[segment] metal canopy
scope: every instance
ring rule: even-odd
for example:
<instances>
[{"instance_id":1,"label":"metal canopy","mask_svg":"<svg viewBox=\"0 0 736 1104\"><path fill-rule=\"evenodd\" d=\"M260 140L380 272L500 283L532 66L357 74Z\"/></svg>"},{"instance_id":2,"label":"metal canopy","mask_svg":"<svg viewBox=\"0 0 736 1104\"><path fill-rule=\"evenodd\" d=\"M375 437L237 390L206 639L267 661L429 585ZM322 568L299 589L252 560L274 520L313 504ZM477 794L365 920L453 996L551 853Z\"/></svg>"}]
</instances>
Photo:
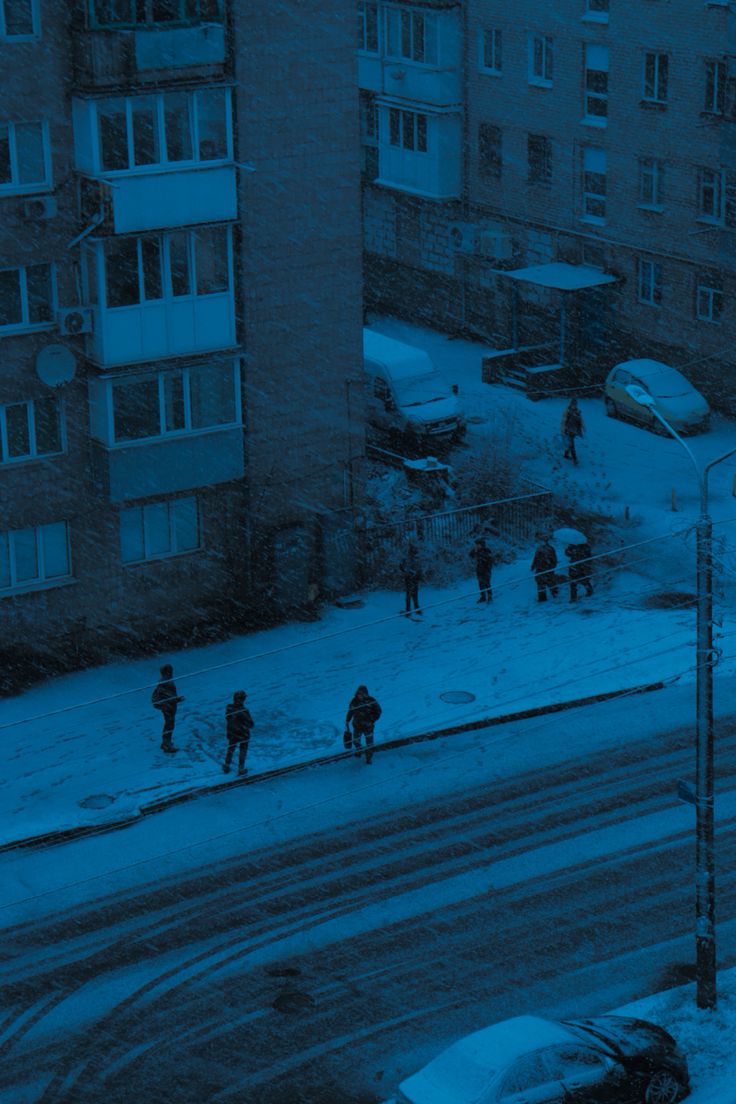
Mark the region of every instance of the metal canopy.
<instances>
[{"instance_id":1,"label":"metal canopy","mask_svg":"<svg viewBox=\"0 0 736 1104\"><path fill-rule=\"evenodd\" d=\"M496 270L496 274L513 280L562 291L577 291L616 282L616 277L590 265L574 265L563 262L546 263L515 270Z\"/></svg>"}]
</instances>

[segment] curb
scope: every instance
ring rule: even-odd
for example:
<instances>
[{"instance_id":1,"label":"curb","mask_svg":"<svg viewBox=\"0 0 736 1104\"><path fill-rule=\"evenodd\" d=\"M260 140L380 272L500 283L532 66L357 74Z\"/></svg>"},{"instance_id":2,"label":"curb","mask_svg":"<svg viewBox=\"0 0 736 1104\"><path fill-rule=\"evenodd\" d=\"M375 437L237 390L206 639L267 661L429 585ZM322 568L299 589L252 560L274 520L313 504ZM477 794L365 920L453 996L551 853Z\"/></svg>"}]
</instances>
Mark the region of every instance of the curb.
<instances>
[{"instance_id":1,"label":"curb","mask_svg":"<svg viewBox=\"0 0 736 1104\"><path fill-rule=\"evenodd\" d=\"M231 790L237 786L247 786L317 767L329 765L353 757L353 751L341 751L336 753L262 772L254 776L194 787L141 805L137 813L98 825L86 825L49 832L0 844L0 853L19 849L50 846L89 836L104 834L137 824L145 817L197 798ZM622 697L664 689L664 680L625 689L610 691L562 702L541 706L431 730L426 732L384 741L374 745L374 754L436 739L596 704Z\"/></svg>"}]
</instances>

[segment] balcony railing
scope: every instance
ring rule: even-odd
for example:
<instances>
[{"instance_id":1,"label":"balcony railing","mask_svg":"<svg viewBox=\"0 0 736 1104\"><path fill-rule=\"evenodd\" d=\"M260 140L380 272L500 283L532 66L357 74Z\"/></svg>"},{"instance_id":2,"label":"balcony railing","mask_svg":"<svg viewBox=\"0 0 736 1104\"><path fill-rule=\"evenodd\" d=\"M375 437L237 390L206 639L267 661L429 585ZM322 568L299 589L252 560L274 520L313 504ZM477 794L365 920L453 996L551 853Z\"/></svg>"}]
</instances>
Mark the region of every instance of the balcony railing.
<instances>
[{"instance_id":1,"label":"balcony railing","mask_svg":"<svg viewBox=\"0 0 736 1104\"><path fill-rule=\"evenodd\" d=\"M116 235L236 220L237 215L236 170L234 165L214 165L203 162L195 166L183 168L173 166L151 171L90 179L84 175L83 199L89 212L103 210L109 218L102 231L112 230Z\"/></svg>"},{"instance_id":2,"label":"balcony railing","mask_svg":"<svg viewBox=\"0 0 736 1104\"><path fill-rule=\"evenodd\" d=\"M102 88L131 82L156 82L165 73L167 78L192 79L218 79L224 75L226 57L224 27L219 23L204 23L191 26L151 27L120 30L90 29L81 30L74 37L76 83L85 87Z\"/></svg>"}]
</instances>

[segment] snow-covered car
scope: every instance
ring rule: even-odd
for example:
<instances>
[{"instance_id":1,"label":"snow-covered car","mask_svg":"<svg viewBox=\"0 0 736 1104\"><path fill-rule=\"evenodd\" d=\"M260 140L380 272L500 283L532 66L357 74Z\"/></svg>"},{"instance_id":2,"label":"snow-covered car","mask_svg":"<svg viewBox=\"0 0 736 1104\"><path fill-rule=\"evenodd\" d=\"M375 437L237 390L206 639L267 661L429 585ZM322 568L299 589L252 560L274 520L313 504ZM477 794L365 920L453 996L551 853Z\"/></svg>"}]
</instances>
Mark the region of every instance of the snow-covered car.
<instances>
[{"instance_id":1,"label":"snow-covered car","mask_svg":"<svg viewBox=\"0 0 736 1104\"><path fill-rule=\"evenodd\" d=\"M522 1016L503 1021L460 1039L421 1070L401 1083L398 1093L388 1104L605 1104L675 1104L689 1092L688 1066L674 1039L658 1025L632 1018L605 1015L595 1018L556 1022L533 1016Z\"/></svg>"},{"instance_id":2,"label":"snow-covered car","mask_svg":"<svg viewBox=\"0 0 736 1104\"><path fill-rule=\"evenodd\" d=\"M637 401L628 388L640 388L651 398L653 407L679 432L694 432L708 430L710 409L706 400L678 370L664 363L650 359L636 359L621 363L612 369L604 383L604 401L608 415L628 418L656 431L665 431L650 406Z\"/></svg>"}]
</instances>

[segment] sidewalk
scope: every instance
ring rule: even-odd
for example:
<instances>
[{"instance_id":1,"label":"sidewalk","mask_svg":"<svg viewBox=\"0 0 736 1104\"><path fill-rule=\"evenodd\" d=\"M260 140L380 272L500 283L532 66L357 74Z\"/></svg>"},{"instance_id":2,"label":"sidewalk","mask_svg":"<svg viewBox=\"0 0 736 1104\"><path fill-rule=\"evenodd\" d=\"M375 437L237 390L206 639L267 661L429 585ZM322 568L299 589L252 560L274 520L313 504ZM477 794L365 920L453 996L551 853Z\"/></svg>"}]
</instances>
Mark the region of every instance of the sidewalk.
<instances>
[{"instance_id":1,"label":"sidewalk","mask_svg":"<svg viewBox=\"0 0 736 1104\"><path fill-rule=\"evenodd\" d=\"M48 834L124 822L183 797L239 783L220 771L225 748L224 708L234 689L245 688L255 725L248 758L249 777L340 756L345 709L358 683L365 682L384 708L375 736L381 743L678 677L690 680L693 666L694 610L650 610L637 607L638 595L652 583L628 572L596 588L595 597L570 605L565 594L543 606L537 603L526 557L495 571L493 605L477 605L475 580L445 588L423 587L424 621L400 617L398 593L382 591L362 595L362 608L325 607L320 622L296 623L164 657L173 663L179 692L185 695L174 735L179 754L169 757L159 750L161 720L150 704L150 686L158 677L158 659L121 662L51 681L13 699L0 702L0 725L5 749L0 846ZM472 701L445 702L442 693L459 690L473 696Z\"/></svg>"}]
</instances>

